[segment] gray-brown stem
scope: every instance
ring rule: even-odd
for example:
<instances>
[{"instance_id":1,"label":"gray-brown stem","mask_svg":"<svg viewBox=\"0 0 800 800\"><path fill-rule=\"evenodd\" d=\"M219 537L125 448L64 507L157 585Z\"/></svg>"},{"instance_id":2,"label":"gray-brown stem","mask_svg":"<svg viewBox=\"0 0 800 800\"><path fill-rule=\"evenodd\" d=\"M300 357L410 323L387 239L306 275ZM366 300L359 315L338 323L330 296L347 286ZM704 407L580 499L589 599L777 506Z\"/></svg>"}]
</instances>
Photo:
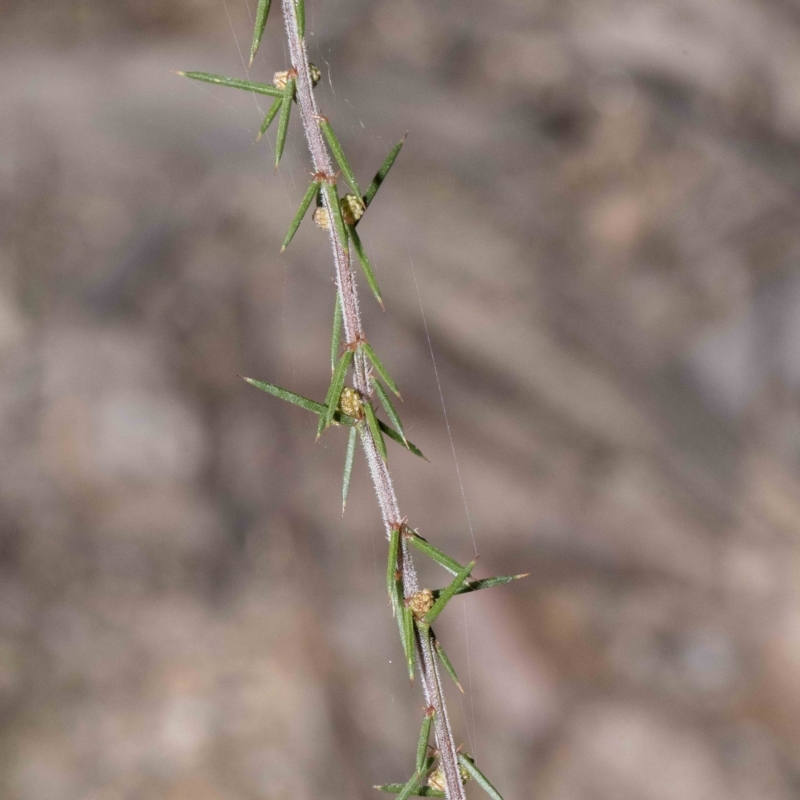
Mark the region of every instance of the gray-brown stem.
<instances>
[{"instance_id":1,"label":"gray-brown stem","mask_svg":"<svg viewBox=\"0 0 800 800\"><path fill-rule=\"evenodd\" d=\"M319 123L320 117L314 97L305 42L299 31L294 0L281 0L292 66L297 72L296 94L304 130L315 171L327 175L333 175L333 165ZM466 800L459 772L456 749L446 709L439 672L429 642L423 642L418 634L416 638L417 663L427 705L435 709L434 728L440 761L445 778L445 793L448 800ZM329 232L336 270L337 286L343 310L343 324L346 343L349 347L365 338L361 322L357 293L347 243L340 240L336 225L331 224ZM402 520L388 469L379 452L368 426L360 425L360 436L388 536L392 528L401 526ZM368 403L372 395L368 367L364 354L357 350L354 362L354 385ZM404 597L410 597L419 588L415 569L407 545L402 541L403 583ZM322 196L331 221L335 215L325 192Z\"/></svg>"}]
</instances>

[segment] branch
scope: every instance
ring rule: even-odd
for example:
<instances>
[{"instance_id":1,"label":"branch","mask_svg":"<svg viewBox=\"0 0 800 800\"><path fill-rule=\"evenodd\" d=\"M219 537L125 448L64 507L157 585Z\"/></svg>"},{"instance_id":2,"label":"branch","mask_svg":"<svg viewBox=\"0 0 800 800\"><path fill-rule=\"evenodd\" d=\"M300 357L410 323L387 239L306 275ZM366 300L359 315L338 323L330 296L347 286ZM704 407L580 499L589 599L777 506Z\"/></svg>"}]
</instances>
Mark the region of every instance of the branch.
<instances>
[{"instance_id":1,"label":"branch","mask_svg":"<svg viewBox=\"0 0 800 800\"><path fill-rule=\"evenodd\" d=\"M333 165L320 124L322 120L315 101L307 52L298 24L295 0L281 0L292 67L297 71L296 95L305 134L315 171L333 180ZM466 800L459 770L458 758L445 703L440 676L428 641L423 642L417 632L415 636L416 656L426 703L435 710L433 721L440 761L445 780L445 793L448 800ZM361 321L357 293L346 241L342 241L337 225L330 224L329 233L336 271L337 288L341 304L346 345L354 348L358 343L366 340ZM361 425L360 436L386 529L387 539L393 530L401 530L404 524L386 463L382 458L368 425ZM409 599L419 588L416 572L405 538L401 535L403 595ZM368 403L373 391L365 357L360 347L355 353L354 366L355 387ZM321 193L331 221L335 212L328 193Z\"/></svg>"}]
</instances>

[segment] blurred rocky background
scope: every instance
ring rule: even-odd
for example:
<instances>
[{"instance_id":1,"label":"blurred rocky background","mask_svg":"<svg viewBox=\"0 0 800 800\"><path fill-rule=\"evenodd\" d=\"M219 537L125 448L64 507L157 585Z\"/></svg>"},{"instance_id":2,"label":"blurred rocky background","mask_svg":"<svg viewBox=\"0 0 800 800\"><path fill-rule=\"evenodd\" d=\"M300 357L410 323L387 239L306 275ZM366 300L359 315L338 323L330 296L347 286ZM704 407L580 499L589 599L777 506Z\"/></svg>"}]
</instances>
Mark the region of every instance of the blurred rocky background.
<instances>
[{"instance_id":1,"label":"blurred rocky background","mask_svg":"<svg viewBox=\"0 0 800 800\"><path fill-rule=\"evenodd\" d=\"M365 182L406 129L408 143L362 227L388 306L385 314L364 294L367 331L402 386L406 427L433 462L427 465L395 447L390 455L402 508L422 534L463 561L480 552L480 575L532 571L528 580L456 601L439 628L468 692L450 698L457 735L509 800L786 800L800 796L800 15L792 0L308 0L309 50L323 72L320 100ZM314 419L245 385L238 375L252 375L321 399L327 386L333 272L325 238L307 222L284 257L277 250L308 180L308 163L297 119L278 175L267 139L254 146L265 98L187 82L169 70L204 69L242 77L256 0L0 0L0 795L11 800L286 800L380 798L371 785L408 777L422 711L421 694L409 688L383 588L385 542L363 462L358 461L346 517L338 514L344 435L335 429L314 445ZM251 76L266 81L286 64L277 7ZM423 321L424 307L474 533L470 534Z\"/></svg>"}]
</instances>

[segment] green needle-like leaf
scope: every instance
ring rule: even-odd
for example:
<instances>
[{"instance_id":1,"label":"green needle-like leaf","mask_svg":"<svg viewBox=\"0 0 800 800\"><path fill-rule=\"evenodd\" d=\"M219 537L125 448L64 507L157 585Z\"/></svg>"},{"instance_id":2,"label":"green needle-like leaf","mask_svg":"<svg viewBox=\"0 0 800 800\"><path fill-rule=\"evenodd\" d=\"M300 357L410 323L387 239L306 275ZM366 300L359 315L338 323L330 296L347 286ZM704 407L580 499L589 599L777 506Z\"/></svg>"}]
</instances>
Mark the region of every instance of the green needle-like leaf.
<instances>
[{"instance_id":1,"label":"green needle-like leaf","mask_svg":"<svg viewBox=\"0 0 800 800\"><path fill-rule=\"evenodd\" d=\"M410 679L413 684L414 678L414 624L413 613L410 608L403 606L404 640L406 661Z\"/></svg>"},{"instance_id":2,"label":"green needle-like leaf","mask_svg":"<svg viewBox=\"0 0 800 800\"><path fill-rule=\"evenodd\" d=\"M464 691L452 663L446 654L439 640L433 637L433 645L436 652L445 669L455 683L458 689L464 694Z\"/></svg>"},{"instance_id":3,"label":"green needle-like leaf","mask_svg":"<svg viewBox=\"0 0 800 800\"><path fill-rule=\"evenodd\" d=\"M256 141L259 141L266 132L269 127L282 106L282 98L276 98L273 102L265 117L258 134Z\"/></svg>"},{"instance_id":4,"label":"green needle-like leaf","mask_svg":"<svg viewBox=\"0 0 800 800\"><path fill-rule=\"evenodd\" d=\"M344 386L346 375L353 358L353 350L345 350L338 362L332 378L325 417L324 429L328 428L332 421Z\"/></svg>"},{"instance_id":5,"label":"green needle-like leaf","mask_svg":"<svg viewBox=\"0 0 800 800\"><path fill-rule=\"evenodd\" d=\"M357 427L350 428L345 460L342 497L342 514L344 514L347 500L352 472L357 436Z\"/></svg>"},{"instance_id":6,"label":"green needle-like leaf","mask_svg":"<svg viewBox=\"0 0 800 800\"><path fill-rule=\"evenodd\" d=\"M403 649L404 657L407 662L407 654L408 650L406 634L405 618L402 601L402 596L400 596L398 604L398 597L399 591L393 587L392 592L392 605L400 635L401 642ZM413 682L413 673L410 672L410 677Z\"/></svg>"},{"instance_id":7,"label":"green needle-like leaf","mask_svg":"<svg viewBox=\"0 0 800 800\"><path fill-rule=\"evenodd\" d=\"M400 534L398 528L392 528L389 541L389 548L386 579L387 583L387 592L394 607L394 601L396 598L396 594L395 590L398 583L397 577Z\"/></svg>"},{"instance_id":8,"label":"green needle-like leaf","mask_svg":"<svg viewBox=\"0 0 800 800\"><path fill-rule=\"evenodd\" d=\"M428 786L419 786L415 786L410 796L429 797L445 797L444 792L436 790ZM384 792L398 794L405 788L405 784L388 784L376 786L374 788Z\"/></svg>"},{"instance_id":9,"label":"green needle-like leaf","mask_svg":"<svg viewBox=\"0 0 800 800\"><path fill-rule=\"evenodd\" d=\"M329 211L332 216L340 241L344 248L347 244L347 232L343 220L339 203L338 191L336 185L324 181L323 186L329 207Z\"/></svg>"},{"instance_id":10,"label":"green needle-like leaf","mask_svg":"<svg viewBox=\"0 0 800 800\"><path fill-rule=\"evenodd\" d=\"M283 94L275 147L275 165L277 170L284 148L287 134L292 102L294 96L295 86L295 78L288 78Z\"/></svg>"},{"instance_id":11,"label":"green needle-like leaf","mask_svg":"<svg viewBox=\"0 0 800 800\"><path fill-rule=\"evenodd\" d=\"M407 442L400 419L386 391L381 383L373 375L372 381L381 404L403 440L405 445Z\"/></svg>"},{"instance_id":12,"label":"green needle-like leaf","mask_svg":"<svg viewBox=\"0 0 800 800\"><path fill-rule=\"evenodd\" d=\"M296 0L295 4L297 17L298 29L301 37L304 37L305 27L305 9L304 0Z\"/></svg>"},{"instance_id":13,"label":"green needle-like leaf","mask_svg":"<svg viewBox=\"0 0 800 800\"><path fill-rule=\"evenodd\" d=\"M418 776L414 774L397 795L396 800L406 800L414 794L414 792L418 785Z\"/></svg>"},{"instance_id":14,"label":"green needle-like leaf","mask_svg":"<svg viewBox=\"0 0 800 800\"><path fill-rule=\"evenodd\" d=\"M382 165L376 174L366 193L363 198L365 206L369 206L378 190L385 179L405 141L407 135L404 135L398 144L390 151Z\"/></svg>"},{"instance_id":15,"label":"green needle-like leaf","mask_svg":"<svg viewBox=\"0 0 800 800\"><path fill-rule=\"evenodd\" d=\"M336 362L339 356L339 352L343 321L343 315L340 296L337 290L336 295L332 335L331 346L331 366L332 374L335 369Z\"/></svg>"},{"instance_id":16,"label":"green needle-like leaf","mask_svg":"<svg viewBox=\"0 0 800 800\"><path fill-rule=\"evenodd\" d=\"M324 405L305 397L281 388L272 384L255 380L250 378L244 377L247 382L256 387L279 398L287 401L304 409L312 412L324 419L327 412L327 403ZM338 423L349 426L353 426L357 424L357 420L337 410L334 415L333 420ZM395 433L394 435L399 442L399 435Z\"/></svg>"},{"instance_id":17,"label":"green needle-like leaf","mask_svg":"<svg viewBox=\"0 0 800 800\"><path fill-rule=\"evenodd\" d=\"M401 584L398 578L398 564L400 535L399 530L393 529L390 536L389 555L387 565L387 587L394 616L397 623L405 659L408 664L408 653L410 648L413 656L413 640L407 638L405 612ZM410 678L413 682L413 662L409 673Z\"/></svg>"},{"instance_id":18,"label":"green needle-like leaf","mask_svg":"<svg viewBox=\"0 0 800 800\"><path fill-rule=\"evenodd\" d=\"M326 118L322 117L320 120L320 126L331 150L339 166L347 181L357 196L361 198L361 192L356 181L354 174L347 160L343 150L330 124Z\"/></svg>"},{"instance_id":19,"label":"green needle-like leaf","mask_svg":"<svg viewBox=\"0 0 800 800\"><path fill-rule=\"evenodd\" d=\"M244 380L259 389L316 414L320 417L320 434L324 431L327 412L330 404L330 386L325 405L272 384L245 377ZM424 459L424 454L410 441L404 441L400 434L378 419L379 431L408 449L412 453ZM333 421L349 426L355 425L357 420L337 410L333 416Z\"/></svg>"},{"instance_id":20,"label":"green needle-like leaf","mask_svg":"<svg viewBox=\"0 0 800 800\"><path fill-rule=\"evenodd\" d=\"M304 409L319 414L324 414L326 410L325 406L307 398L284 389L272 384L246 377L243 379L252 385L281 399L287 401Z\"/></svg>"},{"instance_id":21,"label":"green needle-like leaf","mask_svg":"<svg viewBox=\"0 0 800 800\"><path fill-rule=\"evenodd\" d=\"M531 573L525 573L512 576L500 576L484 579L467 581L455 594L462 594L472 592L500 585L503 585L522 578L528 577ZM438 597L442 590L433 590L434 599Z\"/></svg>"},{"instance_id":22,"label":"green needle-like leaf","mask_svg":"<svg viewBox=\"0 0 800 800\"><path fill-rule=\"evenodd\" d=\"M378 423L380 430L387 436L407 449L411 452L427 461L429 461L420 450L410 441L404 441L400 434L384 423L383 421L379 420ZM352 424L350 421L345 424Z\"/></svg>"},{"instance_id":23,"label":"green needle-like leaf","mask_svg":"<svg viewBox=\"0 0 800 800\"><path fill-rule=\"evenodd\" d=\"M430 732L434 711L425 714L421 728L416 757L416 769L415 778L419 779L423 772L427 759L427 754Z\"/></svg>"},{"instance_id":24,"label":"green needle-like leaf","mask_svg":"<svg viewBox=\"0 0 800 800\"><path fill-rule=\"evenodd\" d=\"M370 288L382 308L384 307L379 287L373 270L365 249L358 233L353 225L347 225L347 231Z\"/></svg>"},{"instance_id":25,"label":"green needle-like leaf","mask_svg":"<svg viewBox=\"0 0 800 800\"><path fill-rule=\"evenodd\" d=\"M263 84L251 81L232 78L216 74L190 71L189 72L179 71L174 74L195 80L244 90L275 97L282 97L284 92L273 85L269 84Z\"/></svg>"},{"instance_id":26,"label":"green needle-like leaf","mask_svg":"<svg viewBox=\"0 0 800 800\"><path fill-rule=\"evenodd\" d=\"M325 398L324 411L319 417L316 438L317 441L325 431L326 427L327 410L330 404L331 397L333 390L333 377L328 387Z\"/></svg>"},{"instance_id":27,"label":"green needle-like leaf","mask_svg":"<svg viewBox=\"0 0 800 800\"><path fill-rule=\"evenodd\" d=\"M300 225L312 201L318 193L320 189L320 183L317 181L312 181L307 191L302 200L299 208L290 226L279 253L283 253L288 246Z\"/></svg>"},{"instance_id":28,"label":"green needle-like leaf","mask_svg":"<svg viewBox=\"0 0 800 800\"><path fill-rule=\"evenodd\" d=\"M263 34L265 28L270 7L270 0L259 0L256 13L256 17L249 64L252 65L255 56L258 50Z\"/></svg>"},{"instance_id":29,"label":"green needle-like leaf","mask_svg":"<svg viewBox=\"0 0 800 800\"><path fill-rule=\"evenodd\" d=\"M481 786L487 794L493 800L503 800L502 796L498 792L489 781L477 767L472 759L465 754L459 753L458 758L459 763L476 783Z\"/></svg>"},{"instance_id":30,"label":"green needle-like leaf","mask_svg":"<svg viewBox=\"0 0 800 800\"><path fill-rule=\"evenodd\" d=\"M388 457L385 442L376 416L374 410L369 402L364 402L363 406L368 424L374 440L383 460L386 461Z\"/></svg>"},{"instance_id":31,"label":"green needle-like leaf","mask_svg":"<svg viewBox=\"0 0 800 800\"><path fill-rule=\"evenodd\" d=\"M429 543L417 534L408 537L407 541L419 550L442 566L454 575L458 575L464 568L460 563Z\"/></svg>"},{"instance_id":32,"label":"green needle-like leaf","mask_svg":"<svg viewBox=\"0 0 800 800\"><path fill-rule=\"evenodd\" d=\"M442 591L432 607L424 616L423 621L426 625L431 625L441 612L449 601L461 587L467 579L471 571L475 567L476 560L473 560L460 571L448 587Z\"/></svg>"},{"instance_id":33,"label":"green needle-like leaf","mask_svg":"<svg viewBox=\"0 0 800 800\"><path fill-rule=\"evenodd\" d=\"M393 393L399 397L401 397L396 384L389 374L382 362L378 358L370 344L364 340L360 345L378 373Z\"/></svg>"}]
</instances>

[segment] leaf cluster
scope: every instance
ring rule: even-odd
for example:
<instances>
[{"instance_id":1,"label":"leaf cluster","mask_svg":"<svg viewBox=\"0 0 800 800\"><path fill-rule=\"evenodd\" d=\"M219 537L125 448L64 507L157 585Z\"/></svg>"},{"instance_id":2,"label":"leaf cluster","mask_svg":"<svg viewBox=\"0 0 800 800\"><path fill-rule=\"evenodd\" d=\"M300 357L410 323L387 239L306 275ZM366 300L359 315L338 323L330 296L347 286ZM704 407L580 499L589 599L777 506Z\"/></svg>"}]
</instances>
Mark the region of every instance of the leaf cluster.
<instances>
[{"instance_id":1,"label":"leaf cluster","mask_svg":"<svg viewBox=\"0 0 800 800\"><path fill-rule=\"evenodd\" d=\"M344 198L339 198L336 176L314 175L290 225L281 247L281 253L287 249L312 203L316 201L320 206L323 193L342 242L348 242L363 271L366 281L379 304L383 307L383 300L375 273L362 241L356 229L360 219L351 222L345 219L341 209ZM285 146L292 104L296 99L296 78L289 69L283 88L274 85L228 77L218 74L195 71L177 72L178 75L195 80L257 93L275 98L264 118L257 139L261 139L280 112L275 148L275 167L279 165ZM352 169L341 145L329 121L323 117L320 121L320 127L343 175L365 210L369 207L395 161L405 141L405 135L391 150L378 170L365 193L361 192ZM255 55L261 40L257 25L251 58ZM268 13L269 4L268 0L265 5Z\"/></svg>"}]
</instances>

